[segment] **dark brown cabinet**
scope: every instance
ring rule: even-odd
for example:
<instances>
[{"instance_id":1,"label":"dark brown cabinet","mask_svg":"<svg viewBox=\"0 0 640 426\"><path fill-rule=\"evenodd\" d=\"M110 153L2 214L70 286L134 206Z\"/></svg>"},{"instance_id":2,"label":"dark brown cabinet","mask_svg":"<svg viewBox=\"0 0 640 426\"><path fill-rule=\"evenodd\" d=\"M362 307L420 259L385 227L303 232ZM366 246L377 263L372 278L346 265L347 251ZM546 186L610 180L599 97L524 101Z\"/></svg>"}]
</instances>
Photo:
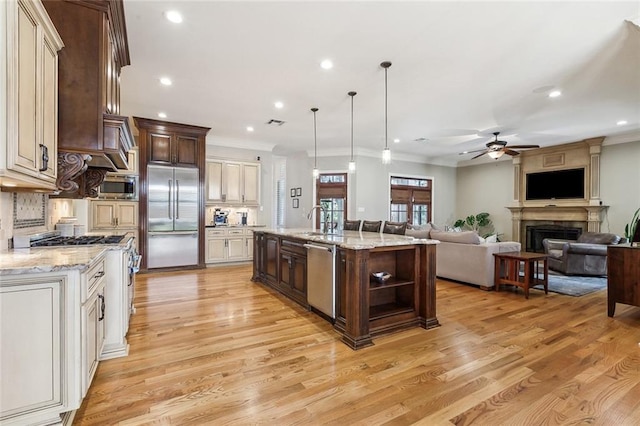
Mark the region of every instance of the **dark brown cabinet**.
<instances>
[{"instance_id":1,"label":"dark brown cabinet","mask_svg":"<svg viewBox=\"0 0 640 426\"><path fill-rule=\"evenodd\" d=\"M306 274L307 270L306 263L307 259L306 250L303 245L304 241L299 241L282 240L280 250L280 276L279 285L280 289L283 293L299 303L306 306L307 302Z\"/></svg>"},{"instance_id":2,"label":"dark brown cabinet","mask_svg":"<svg viewBox=\"0 0 640 426\"><path fill-rule=\"evenodd\" d=\"M291 299L308 308L307 297L307 257L304 245L306 241L301 239L282 237L268 233L264 233L256 230L254 234L254 264L253 280L266 284Z\"/></svg>"},{"instance_id":3,"label":"dark brown cabinet","mask_svg":"<svg viewBox=\"0 0 640 426\"><path fill-rule=\"evenodd\" d=\"M148 162L163 165L188 166L197 166L198 141L197 137L190 136L177 133L151 132L148 137L149 147L149 151Z\"/></svg>"},{"instance_id":4,"label":"dark brown cabinet","mask_svg":"<svg viewBox=\"0 0 640 426\"><path fill-rule=\"evenodd\" d=\"M265 278L269 284L274 285L278 282L279 278L278 271L279 243L279 238L272 235L264 235L264 248L259 251L264 252L264 274Z\"/></svg>"},{"instance_id":5,"label":"dark brown cabinet","mask_svg":"<svg viewBox=\"0 0 640 426\"><path fill-rule=\"evenodd\" d=\"M59 54L58 101L59 112L58 129L59 172L58 187L66 192L77 185L70 183L88 168L94 168L106 171L128 168L128 151L135 145L127 118L120 116L120 75L122 67L129 65L130 61L126 32L123 2L119 0L63 0L45 0L43 3L65 45ZM80 197L89 195L88 188L80 188ZM88 184L95 184L96 175L84 180Z\"/></svg>"},{"instance_id":6,"label":"dark brown cabinet","mask_svg":"<svg viewBox=\"0 0 640 426\"><path fill-rule=\"evenodd\" d=\"M613 318L615 311L616 303L622 303L640 307L640 247L633 247L621 245L608 246L607 253L607 265L608 275L607 279L608 293L608 316Z\"/></svg>"}]
</instances>

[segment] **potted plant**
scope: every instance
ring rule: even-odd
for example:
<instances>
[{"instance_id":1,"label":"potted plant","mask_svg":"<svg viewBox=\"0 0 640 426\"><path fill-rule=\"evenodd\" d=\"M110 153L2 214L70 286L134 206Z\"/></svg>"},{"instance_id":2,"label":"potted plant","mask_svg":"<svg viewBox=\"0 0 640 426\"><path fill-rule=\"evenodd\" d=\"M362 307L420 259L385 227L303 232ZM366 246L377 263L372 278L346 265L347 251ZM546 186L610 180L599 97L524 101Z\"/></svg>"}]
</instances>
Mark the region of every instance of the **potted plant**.
<instances>
[{"instance_id":1,"label":"potted plant","mask_svg":"<svg viewBox=\"0 0 640 426\"><path fill-rule=\"evenodd\" d=\"M489 213L485 212L482 212L475 215L470 215L463 219L458 219L454 224L454 228L467 228L476 231L479 235L481 229L489 227L493 224L489 217ZM489 232L482 235L484 237L492 235L495 232ZM493 231L492 229L489 231Z\"/></svg>"},{"instance_id":2,"label":"potted plant","mask_svg":"<svg viewBox=\"0 0 640 426\"><path fill-rule=\"evenodd\" d=\"M635 212L630 223L626 224L624 229L625 237L629 243L634 243L634 237L637 231L638 223L640 220L640 207Z\"/></svg>"}]
</instances>

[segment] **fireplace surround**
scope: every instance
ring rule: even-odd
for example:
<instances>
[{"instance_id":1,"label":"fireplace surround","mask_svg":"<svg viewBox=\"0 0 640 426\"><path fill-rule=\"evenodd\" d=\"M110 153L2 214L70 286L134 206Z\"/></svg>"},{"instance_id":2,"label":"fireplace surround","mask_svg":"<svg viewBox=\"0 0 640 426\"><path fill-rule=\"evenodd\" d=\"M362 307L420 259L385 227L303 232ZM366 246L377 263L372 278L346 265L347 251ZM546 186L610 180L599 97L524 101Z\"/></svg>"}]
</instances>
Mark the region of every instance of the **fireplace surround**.
<instances>
[{"instance_id":1,"label":"fireplace surround","mask_svg":"<svg viewBox=\"0 0 640 426\"><path fill-rule=\"evenodd\" d=\"M568 144L521 152L519 156L513 157L514 199L512 206L508 206L512 217L512 240L520 242L527 251L539 251L537 240L529 244L527 227L562 226L581 230L575 239L583 232L600 232L602 221L607 208L600 198L600 158L601 148L604 137L598 137ZM585 168L585 197L580 199L525 200L526 174L546 171L563 170ZM571 236L579 231L573 230Z\"/></svg>"}]
</instances>

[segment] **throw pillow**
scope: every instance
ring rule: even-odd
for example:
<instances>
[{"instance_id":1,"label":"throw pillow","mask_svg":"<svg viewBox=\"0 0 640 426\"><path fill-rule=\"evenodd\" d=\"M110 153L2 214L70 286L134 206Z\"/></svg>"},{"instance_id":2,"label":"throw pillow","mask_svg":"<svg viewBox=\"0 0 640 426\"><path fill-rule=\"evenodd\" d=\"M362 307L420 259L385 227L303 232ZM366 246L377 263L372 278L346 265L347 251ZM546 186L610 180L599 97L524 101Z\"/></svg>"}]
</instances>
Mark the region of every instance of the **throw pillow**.
<instances>
[{"instance_id":1,"label":"throw pillow","mask_svg":"<svg viewBox=\"0 0 640 426\"><path fill-rule=\"evenodd\" d=\"M487 243L496 243L497 241L497 234L494 234L489 236L485 239Z\"/></svg>"}]
</instances>

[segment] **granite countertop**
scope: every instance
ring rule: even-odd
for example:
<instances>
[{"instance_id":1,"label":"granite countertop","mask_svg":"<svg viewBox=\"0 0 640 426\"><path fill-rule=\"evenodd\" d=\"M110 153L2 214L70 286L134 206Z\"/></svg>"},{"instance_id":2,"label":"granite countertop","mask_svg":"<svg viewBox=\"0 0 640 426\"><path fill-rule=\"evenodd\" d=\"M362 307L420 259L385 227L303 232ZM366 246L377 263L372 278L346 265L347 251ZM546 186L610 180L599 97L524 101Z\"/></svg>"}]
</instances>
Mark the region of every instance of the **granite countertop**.
<instances>
[{"instance_id":1,"label":"granite countertop","mask_svg":"<svg viewBox=\"0 0 640 426\"><path fill-rule=\"evenodd\" d=\"M337 245L343 248L356 250L361 249L370 249L378 247L383 247L407 245L420 244L438 244L440 241L428 239L417 239L410 236L372 232L352 231L340 231L333 233L323 234L320 230L310 229L286 228L278 228L274 229L265 229L260 231L263 232L283 236L302 239L309 241L321 243Z\"/></svg>"},{"instance_id":2,"label":"granite countertop","mask_svg":"<svg viewBox=\"0 0 640 426\"><path fill-rule=\"evenodd\" d=\"M205 228L219 228L223 229L232 228L262 228L267 226L265 225L242 225L238 224L228 225L215 225L209 224L211 225L205 225Z\"/></svg>"},{"instance_id":3,"label":"granite countertop","mask_svg":"<svg viewBox=\"0 0 640 426\"><path fill-rule=\"evenodd\" d=\"M17 274L51 272L77 269L81 271L87 269L93 260L106 251L126 249L132 242L133 234L128 233L120 243L116 244L73 246L40 247L32 248L14 249L0 253L0 276Z\"/></svg>"}]
</instances>

